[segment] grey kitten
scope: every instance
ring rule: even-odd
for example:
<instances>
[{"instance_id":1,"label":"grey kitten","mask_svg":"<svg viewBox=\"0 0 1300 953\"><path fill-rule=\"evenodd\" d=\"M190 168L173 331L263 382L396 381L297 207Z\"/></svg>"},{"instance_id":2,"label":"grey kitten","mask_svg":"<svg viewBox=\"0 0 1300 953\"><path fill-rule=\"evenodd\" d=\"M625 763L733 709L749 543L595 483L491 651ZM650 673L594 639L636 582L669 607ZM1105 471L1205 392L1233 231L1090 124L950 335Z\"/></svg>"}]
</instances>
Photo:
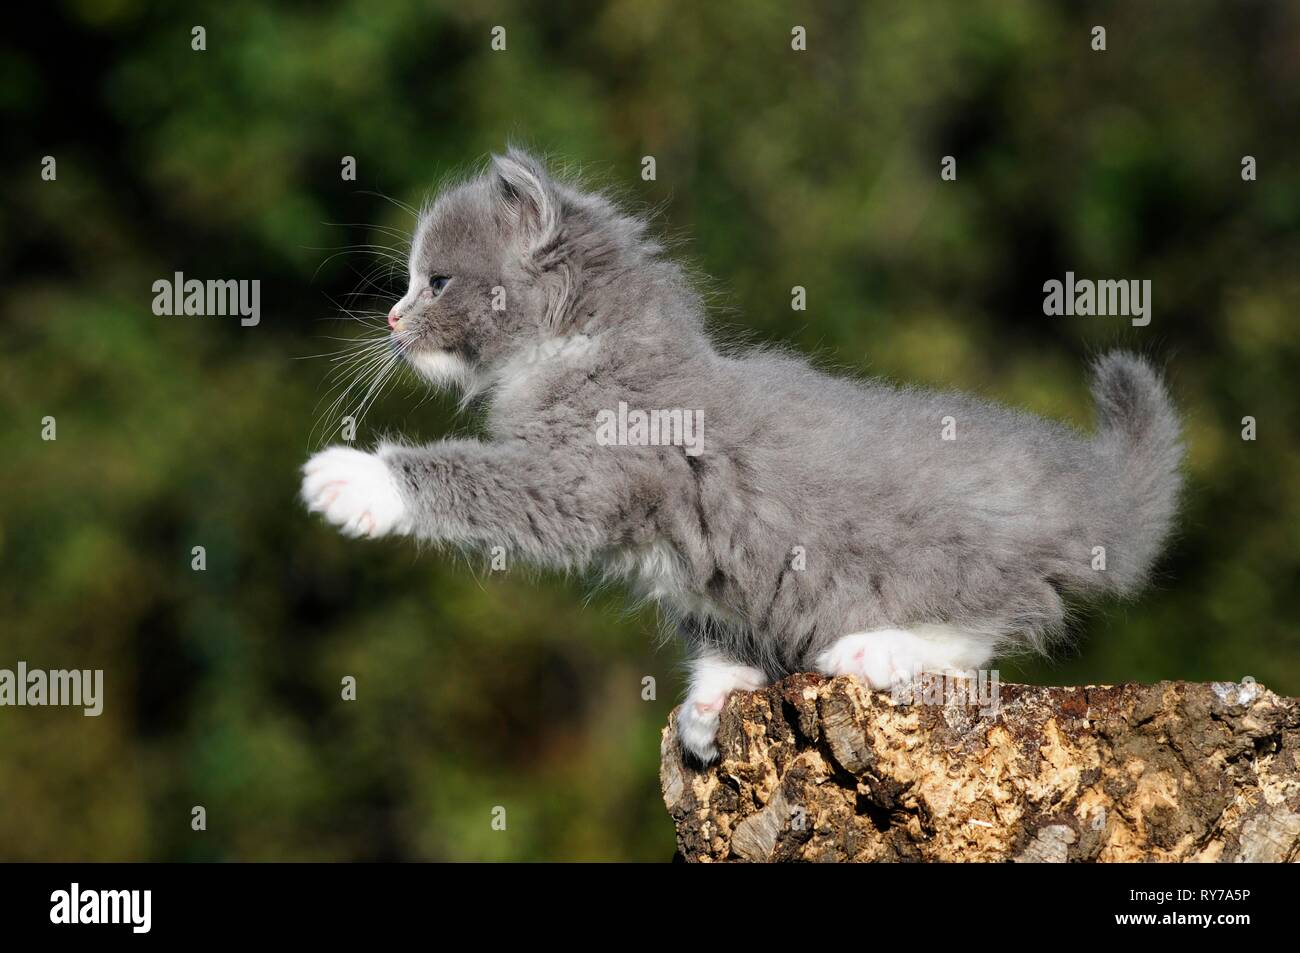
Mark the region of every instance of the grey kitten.
<instances>
[{"instance_id":1,"label":"grey kitten","mask_svg":"<svg viewBox=\"0 0 1300 953\"><path fill-rule=\"evenodd\" d=\"M728 693L802 670L856 675L878 689L921 672L979 669L1000 652L1045 647L1064 625L1063 593L1132 595L1141 587L1171 528L1181 484L1179 420L1158 375L1140 358L1119 352L1102 357L1093 369L1098 428L1094 436L974 397L828 376L796 356L771 350L723 350L707 337L702 301L640 220L603 197L552 177L540 161L513 149L478 177L448 189L421 213L410 253L408 290L389 315L394 349L434 384L454 384L485 401L489 440L448 439L420 447L383 444L372 454L337 446L314 455L304 467L303 499L349 535L401 534L486 551L496 546L533 565L614 572L665 608L689 646L692 680L678 719L682 744L706 763L714 758L719 713Z\"/></svg>"}]
</instances>

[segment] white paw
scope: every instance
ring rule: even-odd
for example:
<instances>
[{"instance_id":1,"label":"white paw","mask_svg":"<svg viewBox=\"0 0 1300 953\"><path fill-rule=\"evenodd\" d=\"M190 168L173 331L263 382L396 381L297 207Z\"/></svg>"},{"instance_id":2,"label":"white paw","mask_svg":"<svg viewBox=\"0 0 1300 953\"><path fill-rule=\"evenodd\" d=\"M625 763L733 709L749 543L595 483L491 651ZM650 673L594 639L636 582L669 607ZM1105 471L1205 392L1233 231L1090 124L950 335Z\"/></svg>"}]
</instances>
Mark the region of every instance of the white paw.
<instances>
[{"instance_id":1,"label":"white paw","mask_svg":"<svg viewBox=\"0 0 1300 953\"><path fill-rule=\"evenodd\" d=\"M704 764L712 763L718 756L716 738L720 720L720 713L727 696L723 694L708 698L697 698L690 696L684 701L678 715L678 735L684 749L694 755Z\"/></svg>"},{"instance_id":2,"label":"white paw","mask_svg":"<svg viewBox=\"0 0 1300 953\"><path fill-rule=\"evenodd\" d=\"M754 691L766 684L767 680L761 670L712 658L704 658L693 663L690 689L678 713L678 735L683 748L705 764L715 762L719 753L716 742L721 712L731 691L736 690Z\"/></svg>"},{"instance_id":3,"label":"white paw","mask_svg":"<svg viewBox=\"0 0 1300 953\"><path fill-rule=\"evenodd\" d=\"M310 511L320 513L348 536L379 537L390 533L409 531L406 509L388 466L376 455L344 447L331 447L312 456L303 468L302 497Z\"/></svg>"},{"instance_id":4,"label":"white paw","mask_svg":"<svg viewBox=\"0 0 1300 953\"><path fill-rule=\"evenodd\" d=\"M897 682L911 682L919 668L915 649L908 645L909 634L901 630L876 630L842 637L816 659L815 666L819 672L830 675L854 675L875 689L887 689Z\"/></svg>"},{"instance_id":5,"label":"white paw","mask_svg":"<svg viewBox=\"0 0 1300 953\"><path fill-rule=\"evenodd\" d=\"M964 672L983 666L992 656L985 643L943 626L921 626L917 632L898 629L881 629L843 636L815 660L815 667L820 673L831 675L853 675L877 690L888 689L897 684L911 683L921 672L944 673Z\"/></svg>"}]
</instances>

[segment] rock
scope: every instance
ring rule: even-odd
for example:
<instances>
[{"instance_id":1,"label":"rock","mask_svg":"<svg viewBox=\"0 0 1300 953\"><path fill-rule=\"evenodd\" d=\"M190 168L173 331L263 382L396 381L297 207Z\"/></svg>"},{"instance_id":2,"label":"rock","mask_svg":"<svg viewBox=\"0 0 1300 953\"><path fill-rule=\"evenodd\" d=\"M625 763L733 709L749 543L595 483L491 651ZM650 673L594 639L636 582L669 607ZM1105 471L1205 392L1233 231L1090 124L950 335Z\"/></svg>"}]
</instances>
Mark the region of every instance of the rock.
<instances>
[{"instance_id":1,"label":"rock","mask_svg":"<svg viewBox=\"0 0 1300 953\"><path fill-rule=\"evenodd\" d=\"M914 697L871 691L854 679L802 674L752 693L733 692L721 717L719 762L705 769L686 761L675 735L675 713L663 735L661 776L665 803L676 826L679 855L687 861L1271 861L1293 861L1300 857L1300 700L1279 697L1255 682L1062 687L994 684L977 693L974 683L940 678L914 686Z\"/></svg>"}]
</instances>

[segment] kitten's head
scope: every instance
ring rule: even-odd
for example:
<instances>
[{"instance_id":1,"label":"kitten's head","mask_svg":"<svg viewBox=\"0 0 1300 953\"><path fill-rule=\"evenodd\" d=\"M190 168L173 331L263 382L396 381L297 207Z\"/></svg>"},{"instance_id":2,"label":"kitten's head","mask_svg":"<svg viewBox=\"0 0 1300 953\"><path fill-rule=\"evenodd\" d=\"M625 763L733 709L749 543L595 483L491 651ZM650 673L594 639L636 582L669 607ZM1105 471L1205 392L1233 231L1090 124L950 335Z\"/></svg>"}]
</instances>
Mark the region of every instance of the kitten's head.
<instances>
[{"instance_id":1,"label":"kitten's head","mask_svg":"<svg viewBox=\"0 0 1300 953\"><path fill-rule=\"evenodd\" d=\"M575 311L586 285L632 256L654 255L659 248L643 239L644 223L624 215L601 196L584 193L551 177L540 160L513 148L504 156L494 156L486 173L446 190L420 214L410 253L408 290L388 316L394 339L415 369L436 383L458 383L471 388L480 375L542 339L571 333L575 328Z\"/></svg>"}]
</instances>

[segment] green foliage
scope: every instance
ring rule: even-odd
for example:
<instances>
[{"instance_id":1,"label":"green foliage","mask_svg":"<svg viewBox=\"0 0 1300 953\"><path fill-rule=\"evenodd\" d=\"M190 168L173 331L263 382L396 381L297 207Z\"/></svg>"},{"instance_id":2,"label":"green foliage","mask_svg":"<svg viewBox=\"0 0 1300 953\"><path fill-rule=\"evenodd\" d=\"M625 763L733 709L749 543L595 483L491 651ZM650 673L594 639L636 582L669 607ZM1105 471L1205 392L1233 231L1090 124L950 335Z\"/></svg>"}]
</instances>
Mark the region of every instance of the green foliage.
<instances>
[{"instance_id":1,"label":"green foliage","mask_svg":"<svg viewBox=\"0 0 1300 953\"><path fill-rule=\"evenodd\" d=\"M1295 118L1300 94L1287 44L1300 23L1285 3L1112 5L1085 15L1069 5L1011 2L726 5L644 0L592 3L230 2L174 5L83 1L57 7L48 26L0 46L5 130L0 447L0 666L103 667L107 700L99 719L68 709L0 709L0 857L8 859L668 859L674 842L656 785L659 732L680 687L675 648L655 649L656 617L583 580L498 573L397 542L344 541L294 501L325 393L332 337L356 335L334 303L380 313L397 290L382 259L336 249L391 244L430 189L515 138L664 213L660 225L710 281L719 322L855 371L971 390L1088 426L1084 361L1106 345L1131 345L1164 361L1188 421L1190 482L1180 535L1146 598L1081 614L1078 648L1053 662L1025 658L1004 666L1002 677L1058 683L1256 678L1283 693L1300 694L1300 485L1295 437L1300 196ZM1041 284L1070 270L1083 277L1151 278L1155 319L1143 330L1116 318L1045 318ZM172 275L262 280L262 323L152 315L150 285ZM403 385L370 409L360 439L389 430L429 439L468 427L449 402ZM1108 51L1089 49L1092 24L1107 25ZM790 50L792 25L807 26L808 52ZM791 286L808 288L808 311L790 311ZM1241 156L1258 158L1259 181L1241 181ZM941 156L957 157L957 181L939 181ZM657 157L658 181L640 181L641 156ZM507 52L491 52L489 30L507 26ZM40 181L43 155L58 158L58 180ZM190 831L192 806L207 807L208 830ZM344 155L357 157L357 182L339 178ZM1245 415L1258 418L1258 441L1240 439ZM190 49L193 25L206 26L207 51ZM57 441L39 439L44 416L57 418ZM357 701L340 699L343 676L357 678ZM194 545L206 547L207 571L190 570ZM641 700L643 677L657 678L658 700ZM506 831L491 828L495 806L506 807Z\"/></svg>"}]
</instances>

